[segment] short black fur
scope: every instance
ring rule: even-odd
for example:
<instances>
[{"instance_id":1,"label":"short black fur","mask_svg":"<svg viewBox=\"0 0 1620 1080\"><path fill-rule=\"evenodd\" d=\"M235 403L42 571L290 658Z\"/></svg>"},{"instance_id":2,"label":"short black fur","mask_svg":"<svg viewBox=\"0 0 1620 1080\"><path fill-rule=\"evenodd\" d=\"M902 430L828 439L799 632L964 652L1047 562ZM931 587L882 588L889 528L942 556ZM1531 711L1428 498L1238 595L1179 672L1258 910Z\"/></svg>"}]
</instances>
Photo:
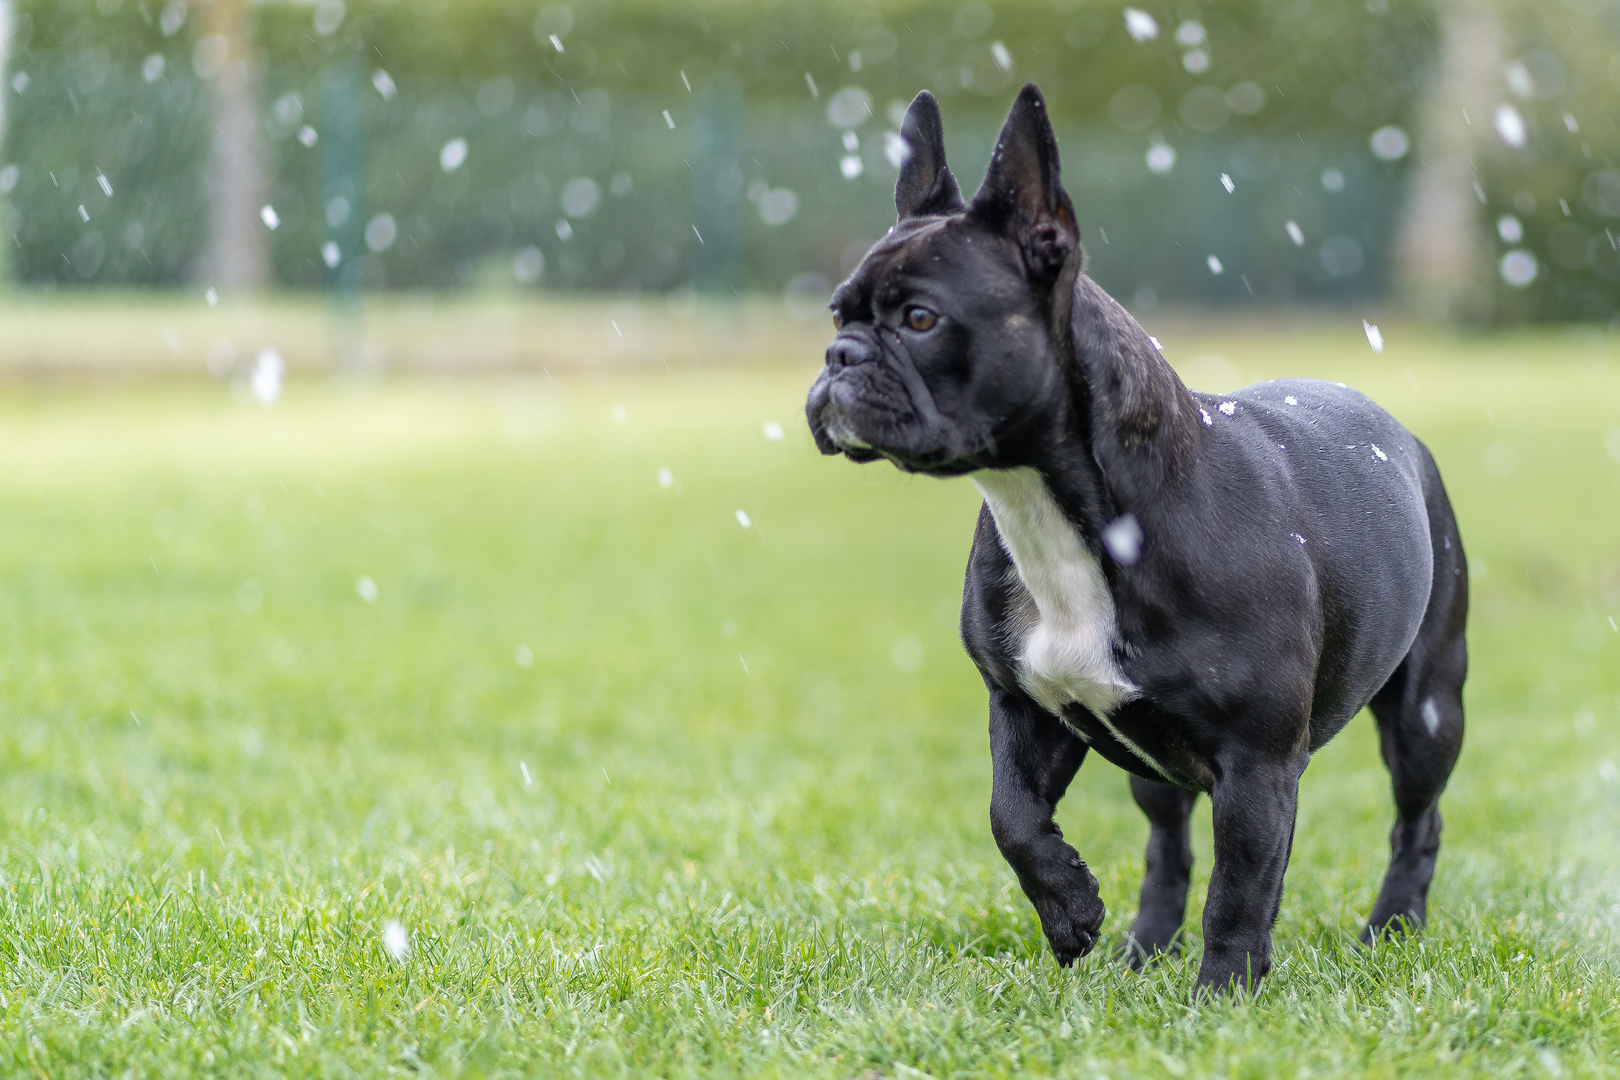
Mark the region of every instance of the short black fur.
<instances>
[{"instance_id":1,"label":"short black fur","mask_svg":"<svg viewBox=\"0 0 1620 1080\"><path fill-rule=\"evenodd\" d=\"M1197 792L1212 798L1215 858L1205 916L1199 987L1253 986L1266 973L1294 827L1297 785L1311 754L1370 703L1396 795L1391 864L1363 937L1422 924L1440 838L1438 799L1461 749L1467 562L1440 475L1426 447L1371 401L1342 385L1302 379L1258 384L1222 397L1188 391L1139 325L1084 272L1078 225L1059 175L1058 148L1038 89L1026 85L1012 108L981 190L966 204L946 163L938 105L926 92L915 99L902 130L910 149L895 190L900 219L833 295L838 332L806 406L821 451L937 476L973 475L986 494L968 563L961 623L963 641L989 689L993 834L1035 908L1059 962L1069 963L1093 949L1105 914L1095 879L1052 821L1054 808L1090 750L1125 769L1151 828L1139 913L1124 950L1134 966L1178 945L1192 859L1186 826Z\"/></svg>"}]
</instances>

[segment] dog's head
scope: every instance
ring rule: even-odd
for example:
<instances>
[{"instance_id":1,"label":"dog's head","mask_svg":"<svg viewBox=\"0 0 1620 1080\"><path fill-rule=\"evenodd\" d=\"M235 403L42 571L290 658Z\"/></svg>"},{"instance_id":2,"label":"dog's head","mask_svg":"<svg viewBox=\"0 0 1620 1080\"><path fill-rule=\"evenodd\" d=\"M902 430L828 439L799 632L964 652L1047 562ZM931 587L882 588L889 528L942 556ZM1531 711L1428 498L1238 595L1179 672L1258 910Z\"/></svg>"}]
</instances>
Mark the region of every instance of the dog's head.
<instances>
[{"instance_id":1,"label":"dog's head","mask_svg":"<svg viewBox=\"0 0 1620 1080\"><path fill-rule=\"evenodd\" d=\"M835 336L807 403L807 418L820 450L862 462L886 457L904 470L944 476L1015 464L1020 435L1041 428L1040 419L1063 400L1064 374L1052 333L1054 300L1072 286L1082 253L1071 201L1060 185L1057 146L1040 92L1030 84L1017 97L998 141L983 186L967 204L946 162L939 105L926 90L912 102L901 129L908 153L895 188L899 220L832 296Z\"/></svg>"}]
</instances>

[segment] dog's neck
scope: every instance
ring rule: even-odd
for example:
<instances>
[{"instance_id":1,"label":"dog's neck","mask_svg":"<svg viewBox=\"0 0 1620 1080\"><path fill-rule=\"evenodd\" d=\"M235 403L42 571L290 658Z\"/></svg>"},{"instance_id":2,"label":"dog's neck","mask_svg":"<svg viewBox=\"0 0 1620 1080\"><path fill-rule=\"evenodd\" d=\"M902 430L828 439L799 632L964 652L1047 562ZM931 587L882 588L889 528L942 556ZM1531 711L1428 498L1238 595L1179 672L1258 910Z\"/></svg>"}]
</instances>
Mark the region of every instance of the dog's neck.
<instances>
[{"instance_id":1,"label":"dog's neck","mask_svg":"<svg viewBox=\"0 0 1620 1080\"><path fill-rule=\"evenodd\" d=\"M1059 281L1051 314L1054 345L1068 382L1068 405L1038 452L1037 470L1043 474L1055 497L1093 543L1103 526L1171 483L1189 466L1198 434L1198 405L1143 328L1078 266Z\"/></svg>"}]
</instances>

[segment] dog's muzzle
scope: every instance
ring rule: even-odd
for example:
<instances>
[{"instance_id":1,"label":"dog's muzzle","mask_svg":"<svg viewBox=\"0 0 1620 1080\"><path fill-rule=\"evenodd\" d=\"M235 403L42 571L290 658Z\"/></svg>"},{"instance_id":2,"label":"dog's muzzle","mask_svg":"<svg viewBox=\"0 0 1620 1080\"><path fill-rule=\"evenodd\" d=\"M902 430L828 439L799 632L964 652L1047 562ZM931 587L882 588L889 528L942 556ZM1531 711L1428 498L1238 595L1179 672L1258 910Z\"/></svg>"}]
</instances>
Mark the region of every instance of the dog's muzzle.
<instances>
[{"instance_id":1,"label":"dog's muzzle","mask_svg":"<svg viewBox=\"0 0 1620 1080\"><path fill-rule=\"evenodd\" d=\"M811 389L806 405L806 417L818 450L825 455L845 454L858 461L875 460L879 455L856 431L852 420L834 397L833 386L839 368L830 363L821 371Z\"/></svg>"}]
</instances>

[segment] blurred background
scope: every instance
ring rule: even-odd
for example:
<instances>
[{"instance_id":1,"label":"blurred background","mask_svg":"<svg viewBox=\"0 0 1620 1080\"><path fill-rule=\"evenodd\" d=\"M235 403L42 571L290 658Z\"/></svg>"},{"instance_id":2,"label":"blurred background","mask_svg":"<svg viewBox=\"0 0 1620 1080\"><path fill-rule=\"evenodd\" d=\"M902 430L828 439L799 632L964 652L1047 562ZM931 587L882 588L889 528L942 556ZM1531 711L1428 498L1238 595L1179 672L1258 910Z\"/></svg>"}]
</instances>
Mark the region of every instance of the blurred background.
<instances>
[{"instance_id":1,"label":"blurred background","mask_svg":"<svg viewBox=\"0 0 1620 1080\"><path fill-rule=\"evenodd\" d=\"M901 0L318 0L0 0L0 784L0 1075L272 1075L744 1075L1159 1075L1178 1057L1192 1076L1614 1074L1620 784L1620 0ZM1342 380L1372 395L1432 448L1455 503L1471 569L1469 736L1449 793L1431 936L1417 950L1350 947L1383 869L1390 801L1372 724L1359 720L1312 761L1278 934L1282 959L1258 1009L1197 1015L1185 1005L1199 946L1144 984L1110 965L1114 936L1081 967L1060 972L990 835L984 689L955 631L977 489L818 456L800 411L829 336L828 293L891 222L902 109L924 87L941 97L950 163L971 193L1018 85L1045 90L1094 276L1141 319L1189 385L1212 392L1283 374ZM1092 764L1069 791L1060 819L1105 887L1111 936L1130 924L1146 827L1118 770ZM1191 928L1198 927L1211 835L1200 802Z\"/></svg>"},{"instance_id":2,"label":"blurred background","mask_svg":"<svg viewBox=\"0 0 1620 1080\"><path fill-rule=\"evenodd\" d=\"M1139 315L1191 305L1257 312L1316 307L1394 307L1415 318L1473 326L1548 321L1620 326L1620 4L1613 0L1215 0L1174 5L1061 0L872 3L619 0L572 5L423 0L0 0L0 278L10 327L0 337L0 364L17 371L102 363L231 374L271 346L282 364L450 367L754 354L749 329L788 318L820 321L827 294L890 221L902 109L925 86L942 98L951 164L972 190L1016 86L1034 80L1048 95L1095 277ZM482 349L434 304L484 300ZM118 304L126 318L102 339L82 319L86 305ZM235 310L240 331L205 314L217 304ZM695 310L727 312L720 327L691 322ZM247 303L283 305L258 323Z\"/></svg>"}]
</instances>

